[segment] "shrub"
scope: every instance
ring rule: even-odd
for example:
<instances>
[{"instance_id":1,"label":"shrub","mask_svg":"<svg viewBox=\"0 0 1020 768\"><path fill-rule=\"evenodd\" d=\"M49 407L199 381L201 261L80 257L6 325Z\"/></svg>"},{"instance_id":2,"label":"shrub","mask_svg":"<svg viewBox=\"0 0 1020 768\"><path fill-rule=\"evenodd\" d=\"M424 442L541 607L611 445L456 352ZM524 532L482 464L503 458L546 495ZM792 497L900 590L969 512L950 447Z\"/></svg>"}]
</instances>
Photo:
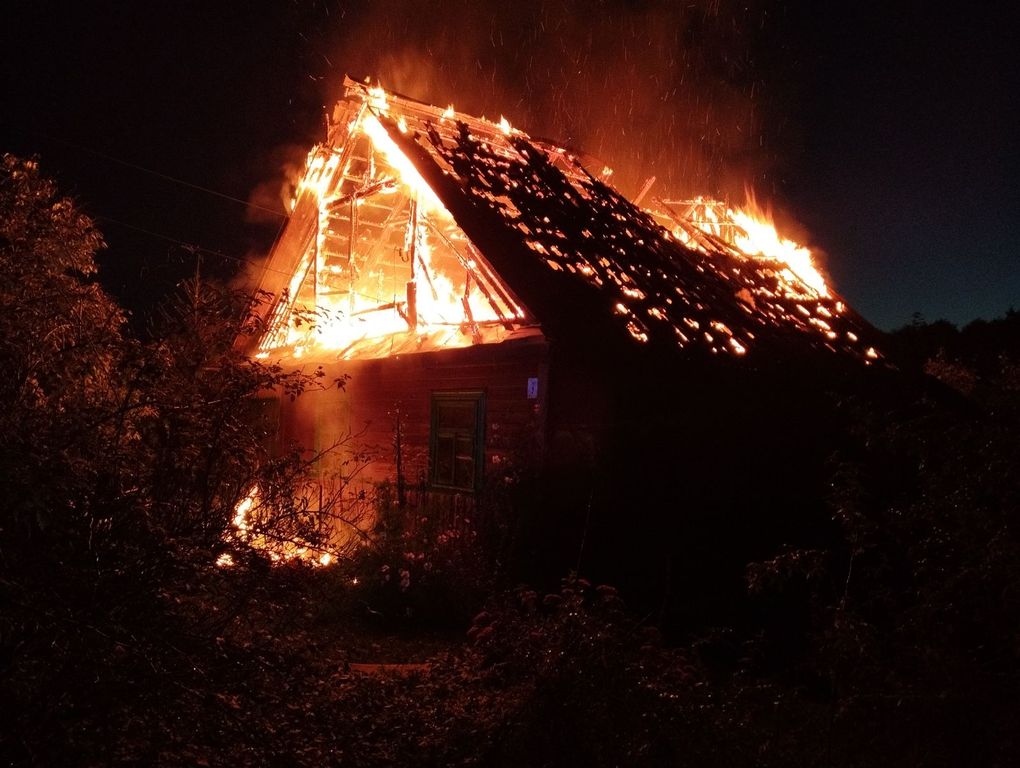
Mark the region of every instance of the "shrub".
<instances>
[{"instance_id":1,"label":"shrub","mask_svg":"<svg viewBox=\"0 0 1020 768\"><path fill-rule=\"evenodd\" d=\"M496 580L496 561L482 545L482 529L475 516L448 513L440 501L427 500L413 507L399 508L391 486L381 485L376 498L376 527L367 546L363 547L345 567L352 580L357 579L358 597L372 613L387 620L461 630Z\"/></svg>"}]
</instances>

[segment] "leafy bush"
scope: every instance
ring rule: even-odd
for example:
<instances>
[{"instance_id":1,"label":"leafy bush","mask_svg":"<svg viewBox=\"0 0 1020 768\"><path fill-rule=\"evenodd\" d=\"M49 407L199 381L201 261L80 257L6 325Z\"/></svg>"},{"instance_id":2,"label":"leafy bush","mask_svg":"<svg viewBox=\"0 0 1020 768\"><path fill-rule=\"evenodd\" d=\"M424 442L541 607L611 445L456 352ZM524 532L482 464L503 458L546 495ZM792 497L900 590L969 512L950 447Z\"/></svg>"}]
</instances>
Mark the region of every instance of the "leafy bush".
<instances>
[{"instance_id":1,"label":"leafy bush","mask_svg":"<svg viewBox=\"0 0 1020 768\"><path fill-rule=\"evenodd\" d=\"M377 523L368 544L355 554L353 560L344 566L351 579L356 581L357 597L372 614L391 622L415 624L460 630L492 588L496 577L496 564L491 554L482 545L484 526L479 524L477 517L447 512L440 499L425 498L421 504L400 508L391 487L382 484L375 501Z\"/></svg>"},{"instance_id":2,"label":"leafy bush","mask_svg":"<svg viewBox=\"0 0 1020 768\"><path fill-rule=\"evenodd\" d=\"M824 733L785 747L788 757L830 754L828 764L873 765L889 762L923 765L1005 764L1018 747L1012 724L1020 714L1020 700L1015 693L1020 671L1020 594L1020 539L1016 534L1020 492L1013 469L1020 461L1016 424L1007 409L964 411L921 400L897 412L878 414L858 403L858 451L835 460L832 507L842 540L827 551L788 551L771 560L752 565L749 574L756 599L769 620L757 651L770 665L751 669L781 704L785 720L824 723ZM958 382L959 370L947 372Z\"/></svg>"},{"instance_id":3,"label":"leafy bush","mask_svg":"<svg viewBox=\"0 0 1020 768\"><path fill-rule=\"evenodd\" d=\"M103 242L92 222L39 173L36 163L4 155L0 168L0 358L0 581L0 685L6 697L4 711L17 714L4 727L60 730L56 723L104 698L93 686L144 633L157 636L167 620L164 601L221 550L239 500L257 483L281 498L292 498L303 467L298 455L267 462L264 437L251 413L254 394L277 387L296 396L311 386L322 386L321 377L248 361L233 348L249 299L211 286L193 286L167 306L157 338L146 343L126 335L123 313L97 283L95 257ZM265 524L285 536L293 532L293 507Z\"/></svg>"},{"instance_id":4,"label":"leafy bush","mask_svg":"<svg viewBox=\"0 0 1020 768\"><path fill-rule=\"evenodd\" d=\"M484 611L476 616L469 631L482 684L503 692L498 706L480 716L490 729L485 753L478 756L481 765L545 764L550 765L672 765L679 757L684 734L679 704L687 699L695 679L695 667L683 653L663 649L658 632L633 620L615 589L604 585L593 588L585 579L569 576L558 592L543 596L525 587L489 601Z\"/></svg>"}]
</instances>

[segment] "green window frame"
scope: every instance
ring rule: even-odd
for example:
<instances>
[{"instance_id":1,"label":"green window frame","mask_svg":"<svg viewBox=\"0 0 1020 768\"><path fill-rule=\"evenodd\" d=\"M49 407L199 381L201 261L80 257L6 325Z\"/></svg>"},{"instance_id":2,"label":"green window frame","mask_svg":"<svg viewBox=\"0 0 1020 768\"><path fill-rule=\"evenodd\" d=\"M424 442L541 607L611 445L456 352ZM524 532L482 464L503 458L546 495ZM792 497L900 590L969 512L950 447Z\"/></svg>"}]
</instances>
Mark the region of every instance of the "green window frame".
<instances>
[{"instance_id":1,"label":"green window frame","mask_svg":"<svg viewBox=\"0 0 1020 768\"><path fill-rule=\"evenodd\" d=\"M438 489L466 492L476 492L481 485L484 449L485 401L484 391L433 392L431 402L430 452L429 469L430 487Z\"/></svg>"}]
</instances>

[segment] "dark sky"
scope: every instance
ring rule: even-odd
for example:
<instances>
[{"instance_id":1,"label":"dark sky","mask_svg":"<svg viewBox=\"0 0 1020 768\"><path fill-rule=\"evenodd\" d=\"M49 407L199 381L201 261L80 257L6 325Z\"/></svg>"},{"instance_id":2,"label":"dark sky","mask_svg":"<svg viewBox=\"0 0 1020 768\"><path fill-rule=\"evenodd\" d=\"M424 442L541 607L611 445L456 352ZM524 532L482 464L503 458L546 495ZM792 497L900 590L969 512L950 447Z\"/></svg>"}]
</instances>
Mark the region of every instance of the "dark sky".
<instances>
[{"instance_id":1,"label":"dark sky","mask_svg":"<svg viewBox=\"0 0 1020 768\"><path fill-rule=\"evenodd\" d=\"M227 198L277 207L287 171L322 132L324 106L337 98L343 73L372 76L407 95L498 119L500 113L533 135L554 137L596 154L617 170L616 182L627 193L655 174L658 195L713 194L739 202L748 183L807 242L818 249L838 291L879 327L902 326L916 312L961 323L1020 307L1020 122L1017 41L1020 35L1007 3L982 3L972 11L932 2L821 3L798 0L654 0L447 2L308 0L259 4L236 2L7 2L0 42L0 150L39 155L44 167L97 218L110 246L103 258L103 280L124 303L141 312L202 261L202 271L228 274L266 253L281 218Z\"/></svg>"}]
</instances>

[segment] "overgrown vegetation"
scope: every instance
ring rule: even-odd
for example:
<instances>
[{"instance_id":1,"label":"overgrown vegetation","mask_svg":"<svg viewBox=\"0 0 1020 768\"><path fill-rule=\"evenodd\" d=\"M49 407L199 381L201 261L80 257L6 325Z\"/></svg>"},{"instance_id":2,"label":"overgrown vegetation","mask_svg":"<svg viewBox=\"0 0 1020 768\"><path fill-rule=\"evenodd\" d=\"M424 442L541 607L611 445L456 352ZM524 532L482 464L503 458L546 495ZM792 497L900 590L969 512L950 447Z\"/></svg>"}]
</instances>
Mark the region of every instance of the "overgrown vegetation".
<instances>
[{"instance_id":1,"label":"overgrown vegetation","mask_svg":"<svg viewBox=\"0 0 1020 768\"><path fill-rule=\"evenodd\" d=\"M230 293L192 289L166 306L156 340L143 342L127 335L123 313L96 282L95 255L103 240L91 221L39 174L36 164L5 155L0 176L0 268L5 276L0 292L0 432L0 559L0 639L8 713L20 713L6 724L60 742L61 723L71 713L112 705L117 695L97 691L118 654L162 629L169 587L188 584L190 570L217 559L239 500L257 483L281 498L293 499L301 468L300 456L268 459L253 411L253 394L276 387L297 395L322 377L248 362L231 349L245 308ZM299 519L293 506L279 505L277 517L263 524L294 534Z\"/></svg>"},{"instance_id":2,"label":"overgrown vegetation","mask_svg":"<svg viewBox=\"0 0 1020 768\"><path fill-rule=\"evenodd\" d=\"M1020 721L1020 542L1017 534L1020 392L1017 314L961 331L920 321L889 339L907 371L936 378L893 407L856 397L842 402L855 428L829 463L829 505L838 534L826 547L782 549L746 568L753 614L719 627L693 624L666 640L612 588L571 575L557 588L541 590L506 584L505 559L514 548L505 509L467 517L419 505L411 517L382 489L370 545L338 567L276 566L229 538L235 506L258 484L268 501L251 519L260 536L316 543L320 521L301 500L305 453L269 458L253 395L274 387L292 393L343 383L248 362L231 345L244 311L230 293L191 286L165 307L151 341L129 336L122 313L95 281L99 232L30 162L4 157L0 185L0 435L0 759L13 764L62 765L698 765L1012 765L1020 754L1015 725ZM424 664L394 672L358 664ZM232 569L214 565L226 547L235 558Z\"/></svg>"}]
</instances>

